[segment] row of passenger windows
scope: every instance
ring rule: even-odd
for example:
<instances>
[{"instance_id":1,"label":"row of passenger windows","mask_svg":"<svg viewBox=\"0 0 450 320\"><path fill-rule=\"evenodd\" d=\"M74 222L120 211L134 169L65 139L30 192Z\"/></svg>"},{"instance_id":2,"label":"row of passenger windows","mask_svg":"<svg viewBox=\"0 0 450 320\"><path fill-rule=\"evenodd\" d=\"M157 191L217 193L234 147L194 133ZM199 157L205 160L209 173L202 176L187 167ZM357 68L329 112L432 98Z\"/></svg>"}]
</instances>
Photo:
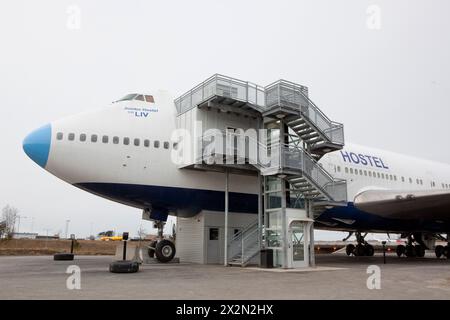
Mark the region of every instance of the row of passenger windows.
<instances>
[{"instance_id":1,"label":"row of passenger windows","mask_svg":"<svg viewBox=\"0 0 450 320\"><path fill-rule=\"evenodd\" d=\"M357 169L345 167L345 173L348 174L352 174L377 178L394 181L397 181L397 177L396 175L380 173L380 172L371 171L367 170ZM416 177L415 182L418 185L423 185L423 180ZM450 188L450 184L446 183L442 183L441 185L443 189L448 189ZM337 172L341 172L341 166L336 166ZM414 181L413 179L409 177L408 181L411 185ZM404 176L400 177L401 181L401 182L405 182L406 180ZM436 182L432 181L430 186L434 187L436 186Z\"/></svg>"},{"instance_id":2,"label":"row of passenger windows","mask_svg":"<svg viewBox=\"0 0 450 320\"><path fill-rule=\"evenodd\" d=\"M130 145L131 141L130 137L125 137L121 139L117 136L112 136L112 144L119 144L121 140L124 145ZM91 134L89 139L92 143L96 143L99 139L99 136L95 134ZM110 142L110 137L104 134L101 138L101 142L106 144ZM88 135L83 133L79 135L79 141L86 142L88 138ZM141 146L141 139L136 138L132 140L134 146ZM75 141L75 133L68 133L68 141ZM58 132L56 136L57 140L63 140L64 136L63 132ZM160 141L156 139L153 143L153 148L160 148ZM150 147L150 140L146 139L142 141L144 147ZM164 149L169 149L170 143L166 141L162 143ZM176 148L176 144L174 143L173 147Z\"/></svg>"}]
</instances>

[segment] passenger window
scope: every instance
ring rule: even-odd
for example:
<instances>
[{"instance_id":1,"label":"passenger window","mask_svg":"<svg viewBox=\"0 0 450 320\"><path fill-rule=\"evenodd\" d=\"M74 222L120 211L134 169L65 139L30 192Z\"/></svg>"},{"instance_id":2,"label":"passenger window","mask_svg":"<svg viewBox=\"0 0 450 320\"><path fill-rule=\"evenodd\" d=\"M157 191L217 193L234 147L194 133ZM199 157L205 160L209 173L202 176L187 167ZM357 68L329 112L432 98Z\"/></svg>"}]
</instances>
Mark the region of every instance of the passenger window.
<instances>
[{"instance_id":1,"label":"passenger window","mask_svg":"<svg viewBox=\"0 0 450 320\"><path fill-rule=\"evenodd\" d=\"M150 95L145 95L145 99L147 102L154 103L154 97Z\"/></svg>"},{"instance_id":2,"label":"passenger window","mask_svg":"<svg viewBox=\"0 0 450 320\"><path fill-rule=\"evenodd\" d=\"M392 180L393 180L393 176L391 175L389 175L389 179Z\"/></svg>"},{"instance_id":3,"label":"passenger window","mask_svg":"<svg viewBox=\"0 0 450 320\"><path fill-rule=\"evenodd\" d=\"M113 138L113 144L119 144L119 137L115 136Z\"/></svg>"},{"instance_id":4,"label":"passenger window","mask_svg":"<svg viewBox=\"0 0 450 320\"><path fill-rule=\"evenodd\" d=\"M134 144L135 146L139 146L140 144L140 139L135 138L134 140Z\"/></svg>"},{"instance_id":5,"label":"passenger window","mask_svg":"<svg viewBox=\"0 0 450 320\"><path fill-rule=\"evenodd\" d=\"M144 101L144 96L142 95L137 95L139 96L135 97L135 101L136 100Z\"/></svg>"},{"instance_id":6,"label":"passenger window","mask_svg":"<svg viewBox=\"0 0 450 320\"><path fill-rule=\"evenodd\" d=\"M98 139L98 136L96 135L91 135L91 142L96 143Z\"/></svg>"},{"instance_id":7,"label":"passenger window","mask_svg":"<svg viewBox=\"0 0 450 320\"><path fill-rule=\"evenodd\" d=\"M341 167L339 166L337 166L337 171L340 172L341 172ZM175 144L174 143L174 145L175 145Z\"/></svg>"},{"instance_id":8,"label":"passenger window","mask_svg":"<svg viewBox=\"0 0 450 320\"><path fill-rule=\"evenodd\" d=\"M178 146L178 143L176 142L174 143L173 144L173 149L176 150L177 150Z\"/></svg>"},{"instance_id":9,"label":"passenger window","mask_svg":"<svg viewBox=\"0 0 450 320\"><path fill-rule=\"evenodd\" d=\"M372 177L372 172L370 170L368 173L369 177Z\"/></svg>"},{"instance_id":10,"label":"passenger window","mask_svg":"<svg viewBox=\"0 0 450 320\"><path fill-rule=\"evenodd\" d=\"M397 178L396 175L393 176L395 182L396 180L397 182Z\"/></svg>"},{"instance_id":11,"label":"passenger window","mask_svg":"<svg viewBox=\"0 0 450 320\"><path fill-rule=\"evenodd\" d=\"M102 142L104 143L108 143L109 139L109 137L105 135L102 137Z\"/></svg>"},{"instance_id":12,"label":"passenger window","mask_svg":"<svg viewBox=\"0 0 450 320\"><path fill-rule=\"evenodd\" d=\"M405 178L402 176L401 178L402 182L405 182Z\"/></svg>"},{"instance_id":13,"label":"passenger window","mask_svg":"<svg viewBox=\"0 0 450 320\"><path fill-rule=\"evenodd\" d=\"M68 140L70 141L74 141L75 137L75 134L74 133L70 133L68 136Z\"/></svg>"},{"instance_id":14,"label":"passenger window","mask_svg":"<svg viewBox=\"0 0 450 320\"><path fill-rule=\"evenodd\" d=\"M150 142L147 138L145 141L144 139L144 145L145 147L149 147L150 146Z\"/></svg>"},{"instance_id":15,"label":"passenger window","mask_svg":"<svg viewBox=\"0 0 450 320\"><path fill-rule=\"evenodd\" d=\"M125 145L129 145L130 141L131 140L127 137L126 136L123 140L123 144Z\"/></svg>"},{"instance_id":16,"label":"passenger window","mask_svg":"<svg viewBox=\"0 0 450 320\"><path fill-rule=\"evenodd\" d=\"M381 173L381 178L384 179L384 173Z\"/></svg>"},{"instance_id":17,"label":"passenger window","mask_svg":"<svg viewBox=\"0 0 450 320\"><path fill-rule=\"evenodd\" d=\"M380 178L381 177L379 172L377 172L377 177Z\"/></svg>"},{"instance_id":18,"label":"passenger window","mask_svg":"<svg viewBox=\"0 0 450 320\"><path fill-rule=\"evenodd\" d=\"M416 179L416 184L419 184L419 179Z\"/></svg>"},{"instance_id":19,"label":"passenger window","mask_svg":"<svg viewBox=\"0 0 450 320\"><path fill-rule=\"evenodd\" d=\"M81 142L85 142L86 140L86 134L80 134L80 140Z\"/></svg>"},{"instance_id":20,"label":"passenger window","mask_svg":"<svg viewBox=\"0 0 450 320\"><path fill-rule=\"evenodd\" d=\"M363 175L363 172L360 168L359 173L361 175Z\"/></svg>"},{"instance_id":21,"label":"passenger window","mask_svg":"<svg viewBox=\"0 0 450 320\"><path fill-rule=\"evenodd\" d=\"M159 148L160 142L156 140L154 142L154 146L155 148Z\"/></svg>"},{"instance_id":22,"label":"passenger window","mask_svg":"<svg viewBox=\"0 0 450 320\"><path fill-rule=\"evenodd\" d=\"M348 167L345 167L345 173L347 173L348 175L349 169L348 171Z\"/></svg>"},{"instance_id":23,"label":"passenger window","mask_svg":"<svg viewBox=\"0 0 450 320\"><path fill-rule=\"evenodd\" d=\"M164 149L169 149L169 142L164 142Z\"/></svg>"},{"instance_id":24,"label":"passenger window","mask_svg":"<svg viewBox=\"0 0 450 320\"><path fill-rule=\"evenodd\" d=\"M423 185L423 181L424 180L420 179L420 185Z\"/></svg>"},{"instance_id":25,"label":"passenger window","mask_svg":"<svg viewBox=\"0 0 450 320\"><path fill-rule=\"evenodd\" d=\"M364 170L364 175L367 176L367 172L368 171Z\"/></svg>"},{"instance_id":26,"label":"passenger window","mask_svg":"<svg viewBox=\"0 0 450 320\"><path fill-rule=\"evenodd\" d=\"M59 140L62 140L63 138L63 133L62 132L58 132L56 137L58 141Z\"/></svg>"},{"instance_id":27,"label":"passenger window","mask_svg":"<svg viewBox=\"0 0 450 320\"><path fill-rule=\"evenodd\" d=\"M409 178L409 182L412 183L412 178Z\"/></svg>"}]
</instances>

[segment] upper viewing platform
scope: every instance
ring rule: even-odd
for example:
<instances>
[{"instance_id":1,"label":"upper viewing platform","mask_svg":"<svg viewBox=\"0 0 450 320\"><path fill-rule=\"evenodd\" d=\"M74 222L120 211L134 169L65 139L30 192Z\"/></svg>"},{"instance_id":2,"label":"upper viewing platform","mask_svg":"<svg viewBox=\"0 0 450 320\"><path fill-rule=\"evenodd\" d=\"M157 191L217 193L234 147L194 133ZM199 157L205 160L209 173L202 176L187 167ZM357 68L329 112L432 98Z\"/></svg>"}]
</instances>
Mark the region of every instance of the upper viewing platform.
<instances>
[{"instance_id":1,"label":"upper viewing platform","mask_svg":"<svg viewBox=\"0 0 450 320\"><path fill-rule=\"evenodd\" d=\"M195 107L201 106L207 103L215 103L225 105L229 105L233 107L240 108L247 110L253 109L261 113L261 112L265 111L265 97L264 88L255 84L225 76L217 74L215 74L175 100L175 103L178 113L183 113Z\"/></svg>"},{"instance_id":2,"label":"upper viewing platform","mask_svg":"<svg viewBox=\"0 0 450 320\"><path fill-rule=\"evenodd\" d=\"M308 88L285 80L279 80L265 87L260 86L250 82L236 79L222 75L216 74L201 83L175 100L177 111L181 114L196 107L217 107L223 111L228 111L265 118L273 122L283 119L291 131L298 135L309 148L309 152L317 159L329 152L342 149L344 145L344 130L342 124L330 120L314 103L308 96Z\"/></svg>"}]
</instances>

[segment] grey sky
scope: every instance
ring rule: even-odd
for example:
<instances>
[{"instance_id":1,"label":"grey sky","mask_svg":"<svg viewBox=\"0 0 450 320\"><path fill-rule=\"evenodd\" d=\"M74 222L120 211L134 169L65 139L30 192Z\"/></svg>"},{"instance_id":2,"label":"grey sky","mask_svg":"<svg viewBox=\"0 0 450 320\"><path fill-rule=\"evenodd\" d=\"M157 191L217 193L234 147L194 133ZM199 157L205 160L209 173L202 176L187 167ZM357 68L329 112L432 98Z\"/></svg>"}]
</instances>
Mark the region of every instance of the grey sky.
<instances>
[{"instance_id":1,"label":"grey sky","mask_svg":"<svg viewBox=\"0 0 450 320\"><path fill-rule=\"evenodd\" d=\"M44 171L27 158L22 149L22 140L30 131L55 119L104 105L129 92L167 89L177 96L214 73L220 73L264 85L281 78L309 86L311 99L333 120L344 122L347 141L395 151L450 163L450 149L446 147L450 136L450 19L450 2L446 0L422 1L366 1L362 0L346 1L255 1L31 1L6 0L0 3L0 121L1 127L0 208L9 203L19 208L23 215L35 218L35 231L43 232L45 228L64 231L65 219L71 219L70 231L84 236L90 232L91 222L95 233L110 228L135 232L140 225L140 212L80 191ZM381 30L367 28L368 5L378 5L381 10ZM75 31L67 27L69 5L76 5L81 11L81 28ZM31 219L22 219L23 232L29 230ZM144 222L144 227L150 231L150 223Z\"/></svg>"}]
</instances>

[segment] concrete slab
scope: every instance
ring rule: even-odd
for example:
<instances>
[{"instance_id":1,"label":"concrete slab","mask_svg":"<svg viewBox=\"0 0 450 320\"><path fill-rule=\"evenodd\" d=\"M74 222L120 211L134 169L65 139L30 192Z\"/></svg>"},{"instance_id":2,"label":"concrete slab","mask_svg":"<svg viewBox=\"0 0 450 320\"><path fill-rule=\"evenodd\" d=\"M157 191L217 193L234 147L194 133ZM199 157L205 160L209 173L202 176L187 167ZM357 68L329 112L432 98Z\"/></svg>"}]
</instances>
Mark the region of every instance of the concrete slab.
<instances>
[{"instance_id":1,"label":"concrete slab","mask_svg":"<svg viewBox=\"0 0 450 320\"><path fill-rule=\"evenodd\" d=\"M438 259L430 257L418 259L399 258L390 254L384 266L382 256L366 257L349 257L337 254L316 255L316 260L319 272L282 272L278 271L264 272L253 268L225 267L217 265L199 265L182 263L142 265L138 273L128 274L113 274L108 271L109 263L115 258L111 256L75 256L75 261L53 261L51 256L0 257L0 299L186 299L450 299L450 261L446 259ZM81 273L81 290L68 290L67 283L71 274L66 273L71 265L79 266ZM367 288L367 281L371 273L367 273L368 267L376 265L381 269L381 289L371 289Z\"/></svg>"}]
</instances>

